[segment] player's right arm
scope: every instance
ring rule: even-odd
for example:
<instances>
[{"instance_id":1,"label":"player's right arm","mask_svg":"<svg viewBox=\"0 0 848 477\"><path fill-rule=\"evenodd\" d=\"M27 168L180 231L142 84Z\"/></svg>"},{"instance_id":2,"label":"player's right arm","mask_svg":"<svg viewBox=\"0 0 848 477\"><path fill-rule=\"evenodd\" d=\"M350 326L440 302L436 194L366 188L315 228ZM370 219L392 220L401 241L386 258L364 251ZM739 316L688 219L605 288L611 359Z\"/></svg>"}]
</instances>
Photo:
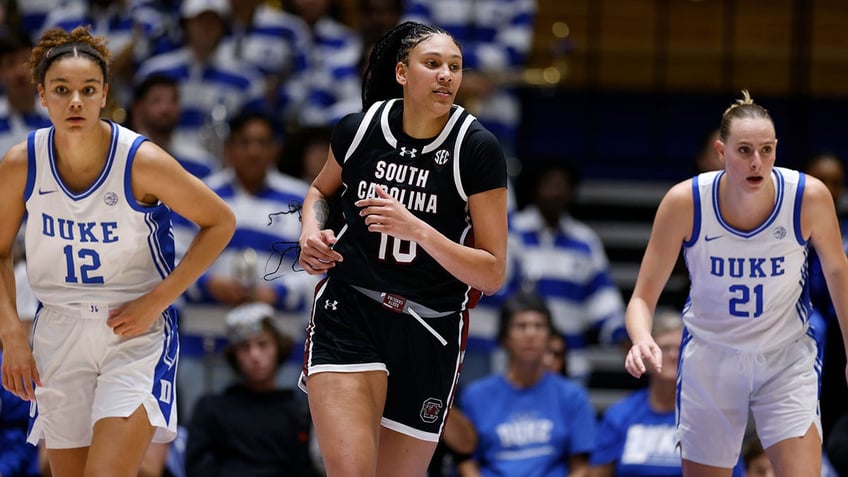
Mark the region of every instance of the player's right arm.
<instances>
[{"instance_id":1,"label":"player's right arm","mask_svg":"<svg viewBox=\"0 0 848 477\"><path fill-rule=\"evenodd\" d=\"M829 294L833 303L846 351L848 355L848 262L843 247L842 238L834 204L830 193L821 181L811 176L807 176L802 203L801 221L803 235L809 234L810 243L819 255ZM848 367L845 374L848 376Z\"/></svg>"},{"instance_id":2,"label":"player's right arm","mask_svg":"<svg viewBox=\"0 0 848 477\"><path fill-rule=\"evenodd\" d=\"M15 284L13 266L13 249L15 240L25 214L24 194L27 177L27 143L23 142L12 147L0 163L0 342L4 345L1 371L3 387L22 399L30 401L34 399L33 383L40 385L40 380L24 328L18 316L15 301Z\"/></svg>"},{"instance_id":3,"label":"player's right arm","mask_svg":"<svg viewBox=\"0 0 848 477\"><path fill-rule=\"evenodd\" d=\"M659 298L675 265L682 243L687 240L693 227L694 213L694 204L691 179L675 185L666 193L658 208L632 296L627 306L625 317L627 331L633 345L626 356L625 367L630 374L638 378L646 371L645 361L659 372L662 360L661 352L651 336L652 319Z\"/></svg>"},{"instance_id":4,"label":"player's right arm","mask_svg":"<svg viewBox=\"0 0 848 477\"><path fill-rule=\"evenodd\" d=\"M342 256L331 248L336 239L335 235L332 231L326 228L329 217L329 207L328 198L334 196L342 185L342 170L331 149L328 158L323 167L310 186L305 197L302 210L302 230L299 241L301 251L299 261L304 270L310 274L320 274L333 267L336 261L342 261Z\"/></svg>"}]
</instances>

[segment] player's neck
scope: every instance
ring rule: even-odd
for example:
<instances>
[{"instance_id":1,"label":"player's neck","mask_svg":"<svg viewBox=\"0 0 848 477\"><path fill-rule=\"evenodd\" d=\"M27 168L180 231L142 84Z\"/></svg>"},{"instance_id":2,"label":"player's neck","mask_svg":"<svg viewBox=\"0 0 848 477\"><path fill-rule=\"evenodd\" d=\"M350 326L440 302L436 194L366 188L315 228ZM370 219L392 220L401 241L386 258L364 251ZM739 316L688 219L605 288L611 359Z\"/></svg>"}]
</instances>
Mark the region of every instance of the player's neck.
<instances>
[{"instance_id":1,"label":"player's neck","mask_svg":"<svg viewBox=\"0 0 848 477\"><path fill-rule=\"evenodd\" d=\"M722 218L730 225L740 230L751 230L759 226L773 212L776 193L774 185L770 182L767 186L755 191L749 191L728 187L724 194L720 194L719 207Z\"/></svg>"},{"instance_id":2,"label":"player's neck","mask_svg":"<svg viewBox=\"0 0 848 477\"><path fill-rule=\"evenodd\" d=\"M435 137L441 132L447 123L450 114L438 117L429 117L426 113L417 111L413 108L410 108L405 105L403 116L403 120L402 129L405 134L416 139L426 139Z\"/></svg>"},{"instance_id":3,"label":"player's neck","mask_svg":"<svg viewBox=\"0 0 848 477\"><path fill-rule=\"evenodd\" d=\"M93 165L102 165L106 158L110 145L110 133L111 125L100 120L96 126L87 131L83 131L79 134L72 134L57 132L54 137L54 154L61 169L68 168L69 170L84 169Z\"/></svg>"}]
</instances>

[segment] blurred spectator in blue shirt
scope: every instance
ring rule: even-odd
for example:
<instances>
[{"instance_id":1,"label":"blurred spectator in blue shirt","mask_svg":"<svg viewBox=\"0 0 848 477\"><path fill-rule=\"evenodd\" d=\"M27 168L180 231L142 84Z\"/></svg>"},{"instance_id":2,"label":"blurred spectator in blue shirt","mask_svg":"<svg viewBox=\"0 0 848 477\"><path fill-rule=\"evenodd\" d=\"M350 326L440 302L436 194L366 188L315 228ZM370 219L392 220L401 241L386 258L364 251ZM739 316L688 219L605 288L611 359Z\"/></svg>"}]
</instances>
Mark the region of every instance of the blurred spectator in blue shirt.
<instances>
[{"instance_id":1,"label":"blurred spectator in blue shirt","mask_svg":"<svg viewBox=\"0 0 848 477\"><path fill-rule=\"evenodd\" d=\"M190 323L220 323L231 308L250 302L260 302L275 307L283 332L303 342L307 320L307 304L318 279L292 268L297 256L297 246L300 230L300 206L309 186L304 181L278 173L276 164L283 143L278 123L266 112L249 110L237 114L229 123L229 135L224 145L224 168L204 179L207 185L227 203L236 215L236 229L231 240L213 264L185 293L181 319L187 326L182 329L188 332ZM214 391L216 382L201 382L207 363L194 360L191 346L185 346L180 364L180 399L190 410L194 401L205 391ZM178 216L173 217L176 253L179 258L194 237L197 229L193 224ZM302 353L284 363L281 374L288 376L287 382L293 387L302 364ZM188 344L192 333L181 333L181 339Z\"/></svg>"},{"instance_id":2,"label":"blurred spectator in blue shirt","mask_svg":"<svg viewBox=\"0 0 848 477\"><path fill-rule=\"evenodd\" d=\"M460 396L459 407L477 431L478 443L471 459L460 463L460 476L546 476L585 475L595 438L595 414L585 388L549 370L545 364L545 356L554 326L551 314L543 298L534 293L518 292L504 302L498 329L499 342L508 353L508 363L505 371L471 383Z\"/></svg>"}]
</instances>

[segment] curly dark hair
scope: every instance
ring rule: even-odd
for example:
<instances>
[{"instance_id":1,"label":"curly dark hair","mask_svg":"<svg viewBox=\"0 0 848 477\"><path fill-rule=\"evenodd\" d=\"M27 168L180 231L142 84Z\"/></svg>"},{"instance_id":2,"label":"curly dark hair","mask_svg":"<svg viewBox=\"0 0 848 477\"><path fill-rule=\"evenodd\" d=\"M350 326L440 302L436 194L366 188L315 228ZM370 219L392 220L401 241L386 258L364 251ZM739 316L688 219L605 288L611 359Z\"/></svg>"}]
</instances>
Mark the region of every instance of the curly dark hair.
<instances>
[{"instance_id":1,"label":"curly dark hair","mask_svg":"<svg viewBox=\"0 0 848 477\"><path fill-rule=\"evenodd\" d=\"M33 49L28 64L32 71L32 79L34 84L42 84L47 70L58 59L71 56L77 57L85 55L92 59L101 69L104 79L104 83L108 83L108 66L112 56L106 45L106 37L91 35L89 26L78 26L69 32L57 27L49 29L43 33L37 45Z\"/></svg>"}]
</instances>

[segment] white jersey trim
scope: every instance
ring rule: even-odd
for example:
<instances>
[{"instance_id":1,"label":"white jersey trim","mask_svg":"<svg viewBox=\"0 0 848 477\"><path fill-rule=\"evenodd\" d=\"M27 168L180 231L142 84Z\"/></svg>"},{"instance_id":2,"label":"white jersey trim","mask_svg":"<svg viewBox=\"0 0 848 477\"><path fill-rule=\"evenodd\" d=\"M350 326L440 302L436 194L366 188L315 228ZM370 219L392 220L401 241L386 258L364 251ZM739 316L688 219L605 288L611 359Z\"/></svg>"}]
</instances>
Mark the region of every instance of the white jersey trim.
<instances>
[{"instance_id":1,"label":"white jersey trim","mask_svg":"<svg viewBox=\"0 0 848 477\"><path fill-rule=\"evenodd\" d=\"M369 125L373 117L383 102L375 103L369 108L359 126L352 142L345 154L343 161L344 163L351 157L362 140Z\"/></svg>"},{"instance_id":2,"label":"white jersey trim","mask_svg":"<svg viewBox=\"0 0 848 477\"><path fill-rule=\"evenodd\" d=\"M721 177L724 173L723 170L713 182L712 187L712 207L716 218L720 225L726 230L731 233L741 237L748 238L753 237L769 227L777 218L782 208L785 191L784 177L778 169L773 169L772 174L775 185L775 201L770 215L758 226L750 231L743 231L735 228L725 221L720 211L719 196L719 186Z\"/></svg>"},{"instance_id":3,"label":"white jersey trim","mask_svg":"<svg viewBox=\"0 0 848 477\"><path fill-rule=\"evenodd\" d=\"M454 149L454 159L453 164L454 180L457 192L464 201L468 202L468 197L462 184L460 172L460 153L464 140L466 134L471 124L475 119L473 115L468 115L462 125L456 139Z\"/></svg>"},{"instance_id":4,"label":"white jersey trim","mask_svg":"<svg viewBox=\"0 0 848 477\"><path fill-rule=\"evenodd\" d=\"M383 417L380 422L382 426L417 439L432 442L439 442L439 435L435 433L431 433L425 432Z\"/></svg>"},{"instance_id":5,"label":"white jersey trim","mask_svg":"<svg viewBox=\"0 0 848 477\"><path fill-rule=\"evenodd\" d=\"M118 141L118 127L113 123L109 121L110 129L110 144L106 162L101 170L99 175L95 181L85 190L79 193L75 193L68 189L61 177L56 168L56 159L54 155L54 139L55 127L50 127L47 140L47 149L49 160L50 170L58 186L64 191L67 196L76 201L86 198L97 190L107 179L114 163L114 159Z\"/></svg>"}]
</instances>

